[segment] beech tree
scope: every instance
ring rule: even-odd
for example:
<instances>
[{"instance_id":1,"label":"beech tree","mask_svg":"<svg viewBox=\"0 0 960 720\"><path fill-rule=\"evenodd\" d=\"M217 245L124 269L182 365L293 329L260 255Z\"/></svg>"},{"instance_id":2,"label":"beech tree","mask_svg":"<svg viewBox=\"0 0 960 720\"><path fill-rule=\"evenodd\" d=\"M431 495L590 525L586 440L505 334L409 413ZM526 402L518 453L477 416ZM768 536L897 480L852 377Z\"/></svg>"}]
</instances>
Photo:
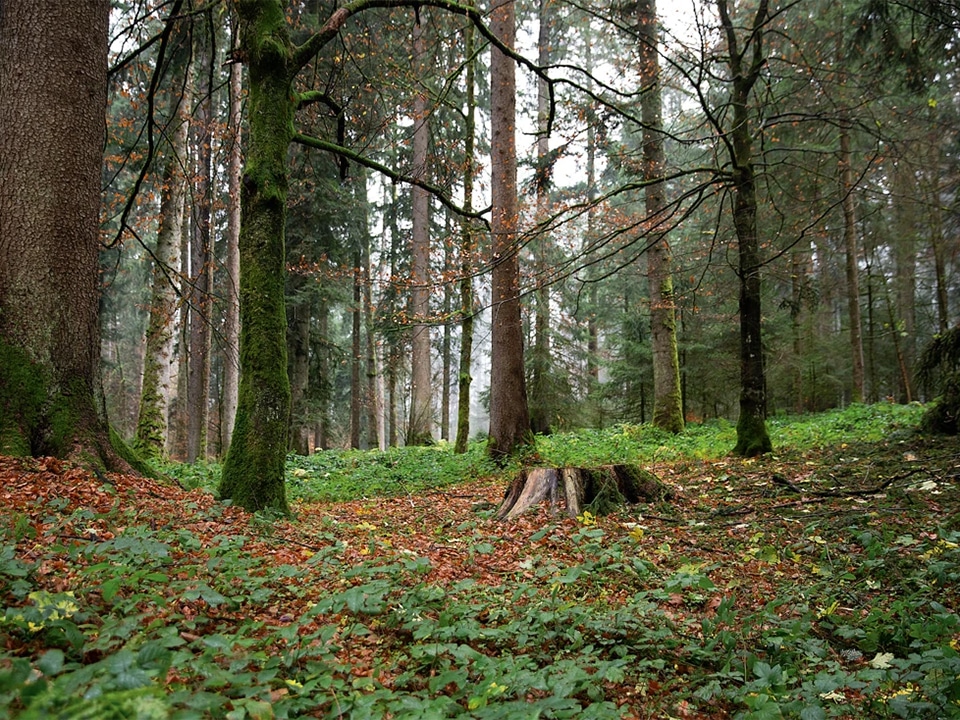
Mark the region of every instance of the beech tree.
<instances>
[{"instance_id":1,"label":"beech tree","mask_svg":"<svg viewBox=\"0 0 960 720\"><path fill-rule=\"evenodd\" d=\"M98 319L99 286L98 271L100 189L107 83L108 2L93 0L79 4L44 4L24 1L4 2L0 17L0 452L21 455L55 455L110 469L129 468L111 445L102 406L97 397L100 345Z\"/></svg>"}]
</instances>

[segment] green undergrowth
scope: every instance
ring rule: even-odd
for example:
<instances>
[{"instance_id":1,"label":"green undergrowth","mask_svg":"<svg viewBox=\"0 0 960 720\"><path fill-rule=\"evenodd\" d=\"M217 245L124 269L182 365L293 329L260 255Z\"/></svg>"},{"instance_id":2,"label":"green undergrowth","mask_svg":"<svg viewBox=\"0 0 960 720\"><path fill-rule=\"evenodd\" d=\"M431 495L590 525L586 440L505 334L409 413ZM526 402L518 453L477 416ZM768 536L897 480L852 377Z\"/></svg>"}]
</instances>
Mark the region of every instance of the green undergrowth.
<instances>
[{"instance_id":1,"label":"green undergrowth","mask_svg":"<svg viewBox=\"0 0 960 720\"><path fill-rule=\"evenodd\" d=\"M189 516L169 517L121 502L105 515L67 507L53 495L29 512L0 519L0 717L93 719L130 718L464 718L516 720L558 718L943 718L960 717L960 531L956 448L908 433L917 410L857 407L795 422L771 421L773 440L797 455L790 467L777 458L698 465L695 476L671 478L686 488L672 517L653 517L664 510L639 506L605 518L547 519L538 527L497 524L477 509L455 516L429 491L490 473L480 445L461 457L442 447L380 453L325 453L289 462L290 490L314 507L296 543L265 521L234 531L222 506L178 508ZM659 436L648 428L622 428L541 440L541 461L585 465L647 458L695 460L724 445L731 428L718 423L692 428L681 438ZM432 511L404 525L364 507L363 519L326 500L402 495L395 505ZM180 481L206 487L217 468L198 466ZM802 496L771 479L788 473ZM418 531L430 536L427 545L404 547ZM265 546L286 552L268 561L258 549ZM881 484L884 491L855 494Z\"/></svg>"}]
</instances>

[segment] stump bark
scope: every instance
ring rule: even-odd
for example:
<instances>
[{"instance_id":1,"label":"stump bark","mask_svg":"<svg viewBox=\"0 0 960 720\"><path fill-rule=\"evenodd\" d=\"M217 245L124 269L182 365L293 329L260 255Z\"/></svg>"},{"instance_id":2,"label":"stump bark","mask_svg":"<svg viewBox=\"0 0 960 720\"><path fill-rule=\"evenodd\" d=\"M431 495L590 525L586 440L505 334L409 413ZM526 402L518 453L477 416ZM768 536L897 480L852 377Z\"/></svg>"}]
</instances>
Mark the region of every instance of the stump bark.
<instances>
[{"instance_id":1,"label":"stump bark","mask_svg":"<svg viewBox=\"0 0 960 720\"><path fill-rule=\"evenodd\" d=\"M513 519L534 506L547 501L555 510L562 505L569 517L576 517L586 509L596 515L606 514L625 503L654 502L672 499L674 493L653 474L634 465L621 464L587 468L572 467L556 468L525 468L510 485L495 517L504 520Z\"/></svg>"}]
</instances>

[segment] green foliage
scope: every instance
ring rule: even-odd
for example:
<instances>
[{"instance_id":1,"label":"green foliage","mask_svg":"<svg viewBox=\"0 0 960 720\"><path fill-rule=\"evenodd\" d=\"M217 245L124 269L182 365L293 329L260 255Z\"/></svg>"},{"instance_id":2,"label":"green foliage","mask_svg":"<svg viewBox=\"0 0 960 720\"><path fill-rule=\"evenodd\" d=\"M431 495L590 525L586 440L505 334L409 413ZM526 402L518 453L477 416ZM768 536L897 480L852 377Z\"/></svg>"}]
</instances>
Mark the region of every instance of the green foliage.
<instances>
[{"instance_id":1,"label":"green foliage","mask_svg":"<svg viewBox=\"0 0 960 720\"><path fill-rule=\"evenodd\" d=\"M0 535L0 631L11 640L0 649L0 707L21 718L269 718L316 717L620 718L627 697L653 717L676 716L679 702L692 714L739 718L952 717L960 701L960 620L954 608L960 587L960 527L936 527L905 501L917 489L890 487L890 506L871 499L870 511L799 513L784 523L725 522L721 507L678 520L672 533L643 532L637 514L553 521L532 532L513 568L484 577L440 582L431 559L410 551L356 561L358 529L375 543L379 529L332 521L308 538L314 547L296 565L267 562L250 547L272 539L235 534L201 537L197 528L216 523L224 509L216 504L189 523L154 516L149 524L119 507L111 512L112 534L90 532L103 517L83 508L68 515L61 500L47 502L41 516L55 529L43 535L24 518L11 517ZM462 457L443 446L374 452L339 451L289 459L287 481L299 502L416 493L447 487L492 471L480 442ZM542 460L578 463L667 458L687 462L719 456L735 432L728 424L708 423L677 437L636 425L539 439ZM814 448L820 455L865 436L890 439L916 421L923 408L857 406L814 418L771 421L771 432L791 452ZM503 526L479 519L462 525L449 549L479 567L498 554ZM763 462L724 459L697 472L727 469L703 484L701 502L725 501L732 474ZM215 486L216 465L173 469L185 483ZM52 588L47 567L58 562L76 568L68 588ZM372 673L358 674L348 648L369 648L374 655ZM747 564L763 589L732 581ZM756 474L766 488L771 467ZM738 490L743 494L753 481L742 478ZM887 472L878 459L871 471Z\"/></svg>"},{"instance_id":2,"label":"green foliage","mask_svg":"<svg viewBox=\"0 0 960 720\"><path fill-rule=\"evenodd\" d=\"M350 500L361 497L387 497L406 494L414 494L493 474L496 469L488 458L483 442L475 442L470 445L467 453L455 454L451 445L444 443L423 447L392 448L385 452L349 450L328 450L309 456L288 456L287 479L292 498L305 502Z\"/></svg>"}]
</instances>

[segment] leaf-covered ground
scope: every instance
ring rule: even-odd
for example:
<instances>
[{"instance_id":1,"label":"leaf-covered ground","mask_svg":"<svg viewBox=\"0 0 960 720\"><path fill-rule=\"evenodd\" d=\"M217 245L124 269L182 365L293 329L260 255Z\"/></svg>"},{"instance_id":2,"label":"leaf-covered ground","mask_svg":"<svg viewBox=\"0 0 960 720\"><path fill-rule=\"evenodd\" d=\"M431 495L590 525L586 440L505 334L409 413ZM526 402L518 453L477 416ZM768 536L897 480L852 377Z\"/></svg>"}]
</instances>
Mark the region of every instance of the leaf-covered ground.
<instances>
[{"instance_id":1,"label":"leaf-covered ground","mask_svg":"<svg viewBox=\"0 0 960 720\"><path fill-rule=\"evenodd\" d=\"M40 718L179 717L609 718L960 717L960 619L956 614L960 573L960 451L955 441L900 434L874 443L840 443L750 461L725 458L644 463L678 494L669 504L632 506L613 516L568 518L545 507L507 525L491 518L506 483L502 477L445 485L442 489L340 502L299 502L295 521L261 519L218 503L209 493L127 476L98 477L56 461L0 459L0 604L0 715Z\"/></svg>"}]
</instances>

